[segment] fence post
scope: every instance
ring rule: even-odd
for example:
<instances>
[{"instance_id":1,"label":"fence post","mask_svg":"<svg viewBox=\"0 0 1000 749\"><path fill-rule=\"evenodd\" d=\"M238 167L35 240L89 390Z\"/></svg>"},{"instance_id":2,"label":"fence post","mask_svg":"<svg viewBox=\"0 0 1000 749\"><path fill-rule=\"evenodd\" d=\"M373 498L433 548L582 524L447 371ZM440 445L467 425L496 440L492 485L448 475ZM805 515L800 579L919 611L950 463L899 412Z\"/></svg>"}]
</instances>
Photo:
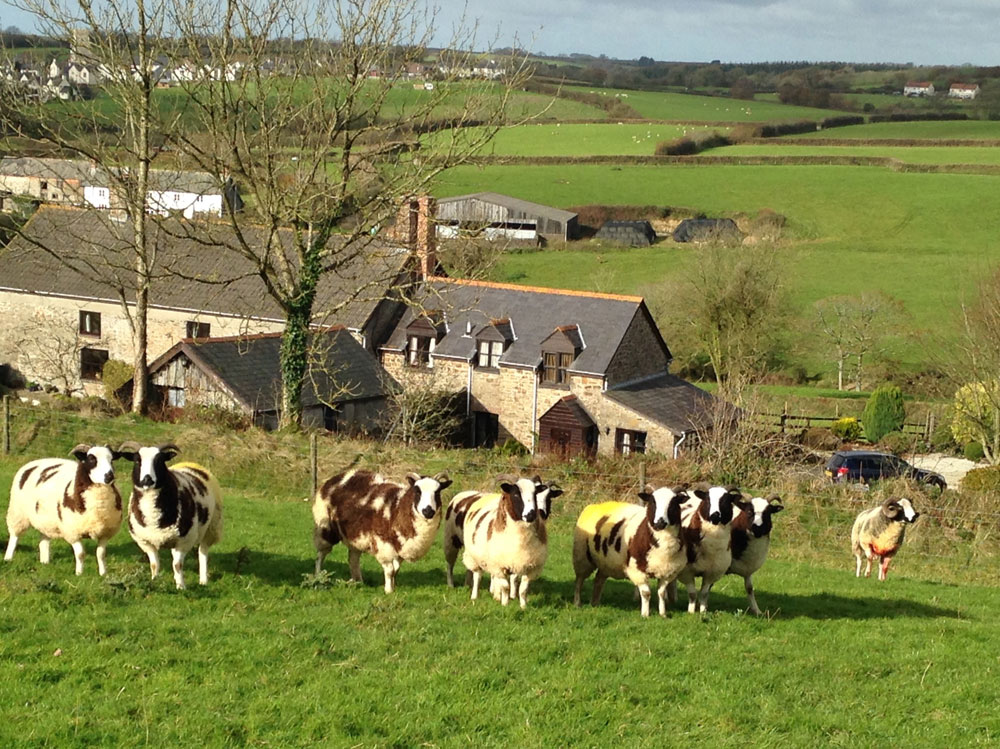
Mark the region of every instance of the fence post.
<instances>
[{"instance_id":1,"label":"fence post","mask_svg":"<svg viewBox=\"0 0 1000 749\"><path fill-rule=\"evenodd\" d=\"M646 465L645 460L641 460L639 464L639 490L644 491L646 484Z\"/></svg>"},{"instance_id":2,"label":"fence post","mask_svg":"<svg viewBox=\"0 0 1000 749\"><path fill-rule=\"evenodd\" d=\"M317 435L314 431L310 436L310 458L311 480L311 490L310 499L315 497L318 487L318 456Z\"/></svg>"},{"instance_id":3,"label":"fence post","mask_svg":"<svg viewBox=\"0 0 1000 749\"><path fill-rule=\"evenodd\" d=\"M3 395L3 413L2 436L2 451L4 455L9 455L11 450L10 427L10 395Z\"/></svg>"},{"instance_id":4,"label":"fence post","mask_svg":"<svg viewBox=\"0 0 1000 749\"><path fill-rule=\"evenodd\" d=\"M780 418L780 433L784 434L786 426L788 416L788 412L787 401L783 405L783 409Z\"/></svg>"}]
</instances>

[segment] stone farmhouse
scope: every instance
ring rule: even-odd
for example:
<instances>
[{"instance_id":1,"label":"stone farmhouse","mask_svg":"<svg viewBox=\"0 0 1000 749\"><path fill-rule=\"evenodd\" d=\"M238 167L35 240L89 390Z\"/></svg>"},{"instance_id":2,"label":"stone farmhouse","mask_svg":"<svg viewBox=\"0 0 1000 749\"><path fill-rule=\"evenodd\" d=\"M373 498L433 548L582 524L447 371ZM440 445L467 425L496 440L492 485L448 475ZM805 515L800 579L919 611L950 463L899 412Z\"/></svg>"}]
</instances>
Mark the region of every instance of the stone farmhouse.
<instances>
[{"instance_id":1,"label":"stone farmhouse","mask_svg":"<svg viewBox=\"0 0 1000 749\"><path fill-rule=\"evenodd\" d=\"M980 92L980 88L978 84L970 83L952 83L949 88L948 97L953 98L972 100L976 98Z\"/></svg>"},{"instance_id":2,"label":"stone farmhouse","mask_svg":"<svg viewBox=\"0 0 1000 749\"><path fill-rule=\"evenodd\" d=\"M933 96L935 93L935 88L932 82L926 81L907 81L903 90L903 95L909 97Z\"/></svg>"},{"instance_id":3,"label":"stone farmhouse","mask_svg":"<svg viewBox=\"0 0 1000 749\"><path fill-rule=\"evenodd\" d=\"M126 245L131 225L114 219L111 213L55 206L42 206L0 256L0 361L8 361L29 380L68 392L101 395L101 368L109 358L131 363L135 357L128 310L132 310L132 257ZM265 292L252 264L232 249L237 241L225 223L168 218L152 224L148 241L157 248L157 272L151 285L148 319L148 357L154 359L185 338L229 337L281 332L285 314ZM374 238L364 252L323 277L317 293L315 321L316 326L343 325L369 351L386 338L402 314L406 289L416 283L425 264L407 245Z\"/></svg>"},{"instance_id":4,"label":"stone farmhouse","mask_svg":"<svg viewBox=\"0 0 1000 749\"><path fill-rule=\"evenodd\" d=\"M684 441L708 426L715 398L669 373L671 355L642 298L440 278L429 279L381 349L383 367L404 388L428 387L463 395L469 424L468 441L471 446L487 446L513 439L535 452L588 455L653 451L676 455Z\"/></svg>"}]
</instances>

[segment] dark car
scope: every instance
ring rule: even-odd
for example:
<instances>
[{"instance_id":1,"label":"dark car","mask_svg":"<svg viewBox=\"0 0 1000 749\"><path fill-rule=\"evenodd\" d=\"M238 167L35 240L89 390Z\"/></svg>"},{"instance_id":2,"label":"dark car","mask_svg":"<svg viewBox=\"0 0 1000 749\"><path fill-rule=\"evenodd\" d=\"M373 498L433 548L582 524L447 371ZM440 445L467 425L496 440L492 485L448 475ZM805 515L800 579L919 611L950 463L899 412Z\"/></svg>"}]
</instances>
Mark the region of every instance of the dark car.
<instances>
[{"instance_id":1,"label":"dark car","mask_svg":"<svg viewBox=\"0 0 1000 749\"><path fill-rule=\"evenodd\" d=\"M833 454L826 467L826 473L835 483L850 483L854 482L867 483L884 478L908 478L943 490L947 486L944 477L938 473L917 468L895 455L872 451L838 451Z\"/></svg>"}]
</instances>

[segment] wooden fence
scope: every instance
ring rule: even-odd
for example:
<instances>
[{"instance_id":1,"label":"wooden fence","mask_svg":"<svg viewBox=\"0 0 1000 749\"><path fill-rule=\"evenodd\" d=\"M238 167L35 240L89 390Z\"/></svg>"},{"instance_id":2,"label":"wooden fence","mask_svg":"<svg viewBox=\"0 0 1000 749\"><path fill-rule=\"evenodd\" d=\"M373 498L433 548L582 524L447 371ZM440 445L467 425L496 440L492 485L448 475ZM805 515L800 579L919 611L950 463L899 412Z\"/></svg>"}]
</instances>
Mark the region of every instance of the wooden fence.
<instances>
[{"instance_id":1,"label":"wooden fence","mask_svg":"<svg viewBox=\"0 0 1000 749\"><path fill-rule=\"evenodd\" d=\"M825 416L798 414L789 413L787 408L778 413L760 412L755 413L753 417L760 425L772 428L782 432L813 427L830 427L834 422L846 417L836 416ZM933 413L928 413L927 418L921 423L905 422L901 431L905 434L916 435L929 442L936 425L936 420ZM863 425L859 418L858 423Z\"/></svg>"}]
</instances>

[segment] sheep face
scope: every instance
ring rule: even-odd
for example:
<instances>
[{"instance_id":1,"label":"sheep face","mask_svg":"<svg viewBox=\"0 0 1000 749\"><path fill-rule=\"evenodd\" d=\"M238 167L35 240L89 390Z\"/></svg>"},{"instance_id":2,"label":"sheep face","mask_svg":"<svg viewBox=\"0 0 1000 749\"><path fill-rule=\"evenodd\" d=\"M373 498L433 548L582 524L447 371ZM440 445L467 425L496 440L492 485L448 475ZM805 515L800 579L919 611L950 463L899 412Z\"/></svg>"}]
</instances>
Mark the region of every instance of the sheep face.
<instances>
[{"instance_id":1,"label":"sheep face","mask_svg":"<svg viewBox=\"0 0 1000 749\"><path fill-rule=\"evenodd\" d=\"M538 517L543 521L548 519L551 509L551 500L563 494L563 490L552 480L547 483L537 483L535 486L535 492L536 506Z\"/></svg>"},{"instance_id":2,"label":"sheep face","mask_svg":"<svg viewBox=\"0 0 1000 749\"><path fill-rule=\"evenodd\" d=\"M689 499L684 487L662 487L654 490L651 486L647 486L638 496L647 505L647 519L654 530L662 530L668 526L681 524L681 505Z\"/></svg>"},{"instance_id":3,"label":"sheep face","mask_svg":"<svg viewBox=\"0 0 1000 749\"><path fill-rule=\"evenodd\" d=\"M112 462L121 455L104 446L92 446L82 444L75 447L71 453L83 466L87 473L91 483L110 485L114 483L115 478Z\"/></svg>"},{"instance_id":4,"label":"sheep face","mask_svg":"<svg viewBox=\"0 0 1000 749\"><path fill-rule=\"evenodd\" d=\"M780 499L776 495L767 499L760 497L755 497L750 500L748 509L743 510L751 515L750 526L750 531L755 538L759 538L769 535L772 529L772 515L784 509Z\"/></svg>"},{"instance_id":5,"label":"sheep face","mask_svg":"<svg viewBox=\"0 0 1000 749\"><path fill-rule=\"evenodd\" d=\"M889 499L883 504L882 511L885 516L890 520L906 523L914 523L920 515L914 509L909 499L905 498L899 499Z\"/></svg>"},{"instance_id":6,"label":"sheep face","mask_svg":"<svg viewBox=\"0 0 1000 749\"><path fill-rule=\"evenodd\" d=\"M141 447L132 443L125 443L120 450L121 456L133 462L133 472L132 479L134 487L143 489L156 488L162 488L168 473L167 463L175 457L179 451L177 447L171 444L163 445L158 447L152 446Z\"/></svg>"},{"instance_id":7,"label":"sheep face","mask_svg":"<svg viewBox=\"0 0 1000 749\"><path fill-rule=\"evenodd\" d=\"M414 510L428 520L432 519L441 507L441 491L451 485L451 481L446 474L441 473L433 477L425 477L415 473L411 473L406 476L409 486L417 491L417 497L414 503Z\"/></svg>"},{"instance_id":8,"label":"sheep face","mask_svg":"<svg viewBox=\"0 0 1000 749\"><path fill-rule=\"evenodd\" d=\"M708 488L700 487L694 490L695 496L702 500L699 511L703 519L714 525L726 525L732 521L734 510L734 504L742 499L742 494L734 487L713 486Z\"/></svg>"},{"instance_id":9,"label":"sheep face","mask_svg":"<svg viewBox=\"0 0 1000 749\"><path fill-rule=\"evenodd\" d=\"M512 481L501 478L500 487L503 493L510 496L514 517L526 523L533 523L537 514L536 489L541 483L540 477L536 476L534 479L522 478Z\"/></svg>"}]
</instances>

